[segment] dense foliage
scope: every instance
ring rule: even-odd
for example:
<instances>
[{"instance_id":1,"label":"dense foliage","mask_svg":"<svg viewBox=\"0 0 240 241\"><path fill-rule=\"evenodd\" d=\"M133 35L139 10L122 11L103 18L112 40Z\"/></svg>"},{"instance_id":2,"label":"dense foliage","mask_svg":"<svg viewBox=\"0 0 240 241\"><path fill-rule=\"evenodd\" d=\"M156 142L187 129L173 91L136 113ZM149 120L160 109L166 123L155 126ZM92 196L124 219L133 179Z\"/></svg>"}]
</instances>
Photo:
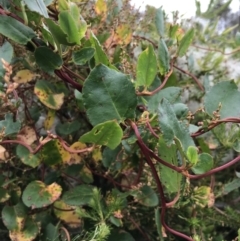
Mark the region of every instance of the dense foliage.
<instances>
[{"instance_id":1,"label":"dense foliage","mask_svg":"<svg viewBox=\"0 0 240 241\"><path fill-rule=\"evenodd\" d=\"M177 12L168 17L162 8L148 7L143 14L131 6L128 0L98 0L94 1L70 0L0 0L0 145L0 174L1 240L25 241L40 240L110 241L199 240L240 240L239 226L240 176L238 163L240 159L240 107L239 76L237 70L240 54L240 35L235 26L222 30L216 18L227 9L231 1L211 1L206 12L202 14L200 4L197 0L197 18L190 20L181 20Z\"/></svg>"}]
</instances>

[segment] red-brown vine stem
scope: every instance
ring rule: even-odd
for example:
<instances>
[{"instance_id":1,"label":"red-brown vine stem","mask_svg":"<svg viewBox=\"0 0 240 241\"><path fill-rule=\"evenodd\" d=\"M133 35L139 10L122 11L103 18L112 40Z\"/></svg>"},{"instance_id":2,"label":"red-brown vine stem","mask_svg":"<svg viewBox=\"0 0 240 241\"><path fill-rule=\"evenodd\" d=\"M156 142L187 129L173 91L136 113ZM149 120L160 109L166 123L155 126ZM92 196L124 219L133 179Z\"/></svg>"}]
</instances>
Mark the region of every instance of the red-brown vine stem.
<instances>
[{"instance_id":1,"label":"red-brown vine stem","mask_svg":"<svg viewBox=\"0 0 240 241\"><path fill-rule=\"evenodd\" d=\"M41 150L45 144L41 143L34 149L32 149L32 147L26 143L22 141L18 140L2 140L4 141L0 141L0 145L9 144L18 144L23 146L27 148L31 154L35 154ZM93 147L90 147L79 150L73 149L65 144L65 143L61 137L56 136L53 138L54 137L50 137L49 141L52 139L58 139L65 150L71 153L78 153L76 154L87 152L91 152L93 149Z\"/></svg>"},{"instance_id":2,"label":"red-brown vine stem","mask_svg":"<svg viewBox=\"0 0 240 241\"><path fill-rule=\"evenodd\" d=\"M191 179L198 179L202 178L207 177L213 174L221 171L230 167L240 161L240 154L239 156L227 163L219 167L217 167L203 174L197 175L190 175L192 174L185 175Z\"/></svg>"},{"instance_id":3,"label":"red-brown vine stem","mask_svg":"<svg viewBox=\"0 0 240 241\"><path fill-rule=\"evenodd\" d=\"M203 134L209 131L222 123L226 123L230 122L235 123L240 123L240 118L232 117L228 117L230 118L227 118L220 120L210 123L210 125L206 128L201 128L196 132L190 135L193 137L195 137Z\"/></svg>"},{"instance_id":4,"label":"red-brown vine stem","mask_svg":"<svg viewBox=\"0 0 240 241\"><path fill-rule=\"evenodd\" d=\"M196 76L195 76L189 72L185 70L184 70L181 68L175 65L172 66L181 72L191 77L196 83L201 90L204 91L204 88L199 81Z\"/></svg>"},{"instance_id":5,"label":"red-brown vine stem","mask_svg":"<svg viewBox=\"0 0 240 241\"><path fill-rule=\"evenodd\" d=\"M147 163L150 167L153 175L156 182L158 191L160 195L161 203L161 222L164 228L171 233L177 236L185 239L189 241L194 241L193 239L184 234L170 228L165 222L165 218L166 208L167 208L162 185L155 167L150 157L148 149L145 148L146 145L144 143L141 137L137 127L135 123L131 121L130 123L132 128L134 131L137 138L137 143L143 154L146 159Z\"/></svg>"}]
</instances>

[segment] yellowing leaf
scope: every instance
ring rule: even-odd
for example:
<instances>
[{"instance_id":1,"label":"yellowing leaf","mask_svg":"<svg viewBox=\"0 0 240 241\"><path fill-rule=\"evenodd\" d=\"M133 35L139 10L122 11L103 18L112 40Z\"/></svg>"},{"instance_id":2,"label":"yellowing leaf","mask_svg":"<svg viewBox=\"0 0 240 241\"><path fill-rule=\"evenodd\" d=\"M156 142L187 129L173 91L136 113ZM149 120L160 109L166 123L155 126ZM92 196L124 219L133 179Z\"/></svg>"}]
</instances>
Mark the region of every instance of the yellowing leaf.
<instances>
[{"instance_id":1,"label":"yellowing leaf","mask_svg":"<svg viewBox=\"0 0 240 241\"><path fill-rule=\"evenodd\" d=\"M75 209L76 211L77 207L75 207L68 205L64 202L61 200L54 202L54 212L56 216L70 227L73 228L77 228L81 226L82 225L82 221L80 218L78 214L77 216Z\"/></svg>"},{"instance_id":2,"label":"yellowing leaf","mask_svg":"<svg viewBox=\"0 0 240 241\"><path fill-rule=\"evenodd\" d=\"M102 152L100 147L98 148L96 148L93 150L92 157L95 162L97 162L101 160L102 160Z\"/></svg>"},{"instance_id":3,"label":"yellowing leaf","mask_svg":"<svg viewBox=\"0 0 240 241\"><path fill-rule=\"evenodd\" d=\"M30 70L25 69L23 70L18 71L14 77L13 76L13 81L14 81L20 84L22 83L26 83L31 81L32 80L33 80L38 76L40 75L31 72Z\"/></svg>"},{"instance_id":4,"label":"yellowing leaf","mask_svg":"<svg viewBox=\"0 0 240 241\"><path fill-rule=\"evenodd\" d=\"M47 81L42 80L38 80L36 84L34 90L34 92L42 103L48 107L52 109L56 110L60 109L63 103L64 99L64 93L56 93L54 92L54 88L55 86L51 83Z\"/></svg>"},{"instance_id":5,"label":"yellowing leaf","mask_svg":"<svg viewBox=\"0 0 240 241\"><path fill-rule=\"evenodd\" d=\"M6 161L9 155L9 154L4 147L0 145L0 161Z\"/></svg>"},{"instance_id":6,"label":"yellowing leaf","mask_svg":"<svg viewBox=\"0 0 240 241\"><path fill-rule=\"evenodd\" d=\"M17 136L17 139L21 141L26 143L26 144L30 145L35 141L37 140L36 134L33 128L29 126L24 126L26 127L23 127L20 131Z\"/></svg>"},{"instance_id":7,"label":"yellowing leaf","mask_svg":"<svg viewBox=\"0 0 240 241\"><path fill-rule=\"evenodd\" d=\"M116 40L114 40L118 43L116 44L129 44L131 42L132 36L132 31L129 25L125 24L121 24L123 25L119 25L116 30Z\"/></svg>"},{"instance_id":8,"label":"yellowing leaf","mask_svg":"<svg viewBox=\"0 0 240 241\"><path fill-rule=\"evenodd\" d=\"M71 157L68 163L67 163L68 165L77 164L81 163L82 159L82 157L83 153L82 155L77 153L71 153ZM86 148L87 147L86 144L80 142L77 142L73 143L70 147L71 149L76 150L81 150Z\"/></svg>"},{"instance_id":9,"label":"yellowing leaf","mask_svg":"<svg viewBox=\"0 0 240 241\"><path fill-rule=\"evenodd\" d=\"M97 0L95 4L95 10L98 15L101 15L102 19L105 19L106 18L107 10L107 5L105 1L106 0Z\"/></svg>"},{"instance_id":10,"label":"yellowing leaf","mask_svg":"<svg viewBox=\"0 0 240 241\"><path fill-rule=\"evenodd\" d=\"M52 127L54 123L55 117L55 111L50 109L49 108L47 115L47 116L44 122L44 126L45 130L50 130Z\"/></svg>"}]
</instances>

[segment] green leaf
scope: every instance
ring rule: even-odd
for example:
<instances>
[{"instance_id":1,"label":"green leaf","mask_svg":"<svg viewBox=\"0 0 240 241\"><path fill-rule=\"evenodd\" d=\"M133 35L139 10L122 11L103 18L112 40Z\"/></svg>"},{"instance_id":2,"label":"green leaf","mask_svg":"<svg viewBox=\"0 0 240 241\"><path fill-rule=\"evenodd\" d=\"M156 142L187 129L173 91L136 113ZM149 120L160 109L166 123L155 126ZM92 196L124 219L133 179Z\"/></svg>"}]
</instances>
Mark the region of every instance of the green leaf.
<instances>
[{"instance_id":1,"label":"green leaf","mask_svg":"<svg viewBox=\"0 0 240 241\"><path fill-rule=\"evenodd\" d=\"M31 40L34 37L36 37L36 35L34 31L30 28L26 26L17 20L14 19L14 18L4 15L0 15L0 33L5 36L9 38L17 43L22 44L27 44L27 42Z\"/></svg>"},{"instance_id":2,"label":"green leaf","mask_svg":"<svg viewBox=\"0 0 240 241\"><path fill-rule=\"evenodd\" d=\"M135 241L135 239L127 232L120 230L122 231L116 230L114 230L107 239L107 241Z\"/></svg>"},{"instance_id":3,"label":"green leaf","mask_svg":"<svg viewBox=\"0 0 240 241\"><path fill-rule=\"evenodd\" d=\"M198 149L194 146L189 146L186 153L187 157L189 161L192 165L196 165L198 161Z\"/></svg>"},{"instance_id":4,"label":"green leaf","mask_svg":"<svg viewBox=\"0 0 240 241\"><path fill-rule=\"evenodd\" d=\"M2 134L2 135L6 136L18 133L21 127L21 123L19 121L13 122L13 114L9 113L8 112L5 116L5 120L1 120L0 123L0 131Z\"/></svg>"},{"instance_id":5,"label":"green leaf","mask_svg":"<svg viewBox=\"0 0 240 241\"><path fill-rule=\"evenodd\" d=\"M240 32L236 32L235 39L235 43L238 45L240 45Z\"/></svg>"},{"instance_id":6,"label":"green leaf","mask_svg":"<svg viewBox=\"0 0 240 241\"><path fill-rule=\"evenodd\" d=\"M154 207L158 205L159 203L158 195L155 192L150 186L144 185L146 186L143 186L136 192L132 194L138 202L145 206L150 207Z\"/></svg>"},{"instance_id":7,"label":"green leaf","mask_svg":"<svg viewBox=\"0 0 240 241\"><path fill-rule=\"evenodd\" d=\"M3 64L1 60L2 59L3 59L7 62L10 63L13 56L13 48L11 44L7 41L5 41L1 47L0 45L0 77L3 77L5 73L5 69L3 68Z\"/></svg>"},{"instance_id":8,"label":"green leaf","mask_svg":"<svg viewBox=\"0 0 240 241\"><path fill-rule=\"evenodd\" d=\"M181 40L179 44L178 52L177 53L179 57L181 57L185 55L188 49L192 42L194 35L194 30L193 28L189 30L184 36Z\"/></svg>"},{"instance_id":9,"label":"green leaf","mask_svg":"<svg viewBox=\"0 0 240 241\"><path fill-rule=\"evenodd\" d=\"M48 15L48 14L46 6L43 0L24 0L24 1L29 9L29 10L34 11L38 13L46 18L50 17Z\"/></svg>"},{"instance_id":10,"label":"green leaf","mask_svg":"<svg viewBox=\"0 0 240 241\"><path fill-rule=\"evenodd\" d=\"M60 44L67 45L74 45L70 43L67 40L67 34L64 33L64 32L59 25L56 24L53 20L49 19L45 19L47 26L53 37L55 41L56 42Z\"/></svg>"},{"instance_id":11,"label":"green leaf","mask_svg":"<svg viewBox=\"0 0 240 241\"><path fill-rule=\"evenodd\" d=\"M88 77L84 83L83 90L83 99L86 110L91 123L94 125L110 120L116 120L122 122L127 118L134 118L135 114L135 109L137 104L137 100L134 87L128 76L107 67L103 65L98 65L93 69Z\"/></svg>"},{"instance_id":12,"label":"green leaf","mask_svg":"<svg viewBox=\"0 0 240 241\"><path fill-rule=\"evenodd\" d=\"M10 235L11 240L15 240L30 241L34 241L37 236L39 232L39 227L31 218L27 218L24 224L24 226L23 230L19 230L15 231L15 230L9 232L9 237Z\"/></svg>"},{"instance_id":13,"label":"green leaf","mask_svg":"<svg viewBox=\"0 0 240 241\"><path fill-rule=\"evenodd\" d=\"M156 12L155 21L158 33L161 37L164 37L165 28L164 15L164 11L162 10L162 6L161 8L158 8Z\"/></svg>"},{"instance_id":14,"label":"green leaf","mask_svg":"<svg viewBox=\"0 0 240 241\"><path fill-rule=\"evenodd\" d=\"M60 241L59 236L59 225L54 226L52 223L50 223L44 228L42 238L41 240L48 241Z\"/></svg>"},{"instance_id":15,"label":"green leaf","mask_svg":"<svg viewBox=\"0 0 240 241\"><path fill-rule=\"evenodd\" d=\"M177 137L180 141L182 145L185 152L186 152L189 146L195 146L195 145L190 135L188 128L181 122L179 122L172 106L167 99L164 98L161 102L158 110L160 127L167 145L169 145L169 146L174 143L174 137Z\"/></svg>"},{"instance_id":16,"label":"green leaf","mask_svg":"<svg viewBox=\"0 0 240 241\"><path fill-rule=\"evenodd\" d=\"M186 117L188 113L188 106L182 103L174 103L173 106L173 108L177 118L180 119Z\"/></svg>"},{"instance_id":17,"label":"green leaf","mask_svg":"<svg viewBox=\"0 0 240 241\"><path fill-rule=\"evenodd\" d=\"M60 186L56 183L51 183L53 184L46 186L43 182L39 181L33 181L27 185L23 192L22 199L23 203L28 207L31 207L31 209L42 208L43 208L52 204L53 203L60 197L62 190L61 186Z\"/></svg>"},{"instance_id":18,"label":"green leaf","mask_svg":"<svg viewBox=\"0 0 240 241\"><path fill-rule=\"evenodd\" d=\"M168 192L169 193L175 193L179 191L181 186L182 174L175 171L165 166L166 165L159 164L159 171L162 183ZM159 146L158 151L160 159L161 158L165 161L173 165L178 166L177 154L177 150L176 145L167 146L165 141L164 141L163 137L159 137Z\"/></svg>"},{"instance_id":19,"label":"green leaf","mask_svg":"<svg viewBox=\"0 0 240 241\"><path fill-rule=\"evenodd\" d=\"M25 220L27 216L27 212L26 207L21 203L16 204L18 205L12 206L4 206L2 210L2 219L4 224L7 228L10 231L23 229L24 223Z\"/></svg>"},{"instance_id":20,"label":"green leaf","mask_svg":"<svg viewBox=\"0 0 240 241\"><path fill-rule=\"evenodd\" d=\"M150 46L139 55L137 65L137 69L136 86L141 86L148 87L151 85L154 80L157 73L157 59L152 45L148 45Z\"/></svg>"},{"instance_id":21,"label":"green leaf","mask_svg":"<svg viewBox=\"0 0 240 241\"><path fill-rule=\"evenodd\" d=\"M159 70L161 75L164 75L169 71L170 67L170 58L169 54L168 49L164 40L162 39L159 40L158 49L158 54Z\"/></svg>"},{"instance_id":22,"label":"green leaf","mask_svg":"<svg viewBox=\"0 0 240 241\"><path fill-rule=\"evenodd\" d=\"M74 187L73 189L64 193L62 199L66 204L75 206L82 205L88 205L91 200L93 196L93 187L89 185L82 184L82 185Z\"/></svg>"},{"instance_id":23,"label":"green leaf","mask_svg":"<svg viewBox=\"0 0 240 241\"><path fill-rule=\"evenodd\" d=\"M92 45L95 49L94 60L95 58L95 65L102 64L107 65L105 66L110 66L110 63L106 54L103 50L102 47L99 42L95 35L91 32L90 40Z\"/></svg>"},{"instance_id":24,"label":"green leaf","mask_svg":"<svg viewBox=\"0 0 240 241\"><path fill-rule=\"evenodd\" d=\"M54 74L54 70L56 69L60 69L63 63L62 59L61 58L58 54L53 52L54 51L47 47L39 47L35 50L34 54L36 61L36 62L41 69L46 72L50 74Z\"/></svg>"},{"instance_id":25,"label":"green leaf","mask_svg":"<svg viewBox=\"0 0 240 241\"><path fill-rule=\"evenodd\" d=\"M88 143L93 143L97 145L103 145L107 146L112 149L114 149L121 143L122 135L123 137L123 132L121 128L117 122L115 121L108 121L97 125L89 132L80 137L79 141L81 142Z\"/></svg>"},{"instance_id":26,"label":"green leaf","mask_svg":"<svg viewBox=\"0 0 240 241\"><path fill-rule=\"evenodd\" d=\"M70 135L79 130L80 130L81 126L81 123L79 121L75 120L75 121L63 123L58 123L56 126L56 133L59 135L65 136Z\"/></svg>"},{"instance_id":27,"label":"green leaf","mask_svg":"<svg viewBox=\"0 0 240 241\"><path fill-rule=\"evenodd\" d=\"M43 80L38 80L35 85L34 89L34 93L35 93L41 102L49 108L56 110L60 109L63 103L64 99L64 94L62 93L55 93L54 86L53 84L47 81Z\"/></svg>"},{"instance_id":28,"label":"green leaf","mask_svg":"<svg viewBox=\"0 0 240 241\"><path fill-rule=\"evenodd\" d=\"M239 106L240 100L240 93L236 84L232 81L223 81L219 83L218 83L211 88L206 94L204 98L204 103L206 112L211 116L213 116L213 111L215 111L218 109L220 102L221 104L220 112L219 112L221 119L231 117L240 117L240 110Z\"/></svg>"},{"instance_id":29,"label":"green leaf","mask_svg":"<svg viewBox=\"0 0 240 241\"><path fill-rule=\"evenodd\" d=\"M108 168L111 172L117 171L121 169L123 164L120 160L121 160L123 152L122 149L121 145L118 146L118 147L113 150L112 150L109 148L105 148L103 152L102 162L104 166L104 167Z\"/></svg>"},{"instance_id":30,"label":"green leaf","mask_svg":"<svg viewBox=\"0 0 240 241\"><path fill-rule=\"evenodd\" d=\"M224 185L223 187L222 194L225 195L226 195L231 192L239 188L240 186L240 179L238 178L233 179L231 182L230 182Z\"/></svg>"},{"instance_id":31,"label":"green leaf","mask_svg":"<svg viewBox=\"0 0 240 241\"><path fill-rule=\"evenodd\" d=\"M38 166L39 166L39 165L41 161L41 159L40 159L38 154L31 154L29 150L25 147L21 145L18 145L16 151L17 156L19 157L24 164L30 166L34 168Z\"/></svg>"},{"instance_id":32,"label":"green leaf","mask_svg":"<svg viewBox=\"0 0 240 241\"><path fill-rule=\"evenodd\" d=\"M194 173L197 174L202 174L212 169L213 167L213 158L210 154L206 153L203 153L198 156L198 161L196 165L191 168Z\"/></svg>"},{"instance_id":33,"label":"green leaf","mask_svg":"<svg viewBox=\"0 0 240 241\"><path fill-rule=\"evenodd\" d=\"M77 65L83 65L93 57L95 53L95 49L90 47L86 48L84 48L78 51L73 52L73 57L72 55L73 62Z\"/></svg>"},{"instance_id":34,"label":"green leaf","mask_svg":"<svg viewBox=\"0 0 240 241\"><path fill-rule=\"evenodd\" d=\"M182 89L177 87L169 87L164 89L163 89L159 91L159 92L154 95L150 97L147 106L148 104L148 110L153 113L156 113L158 109L160 102L163 98L165 98L172 104L173 104L180 101L180 97Z\"/></svg>"},{"instance_id":35,"label":"green leaf","mask_svg":"<svg viewBox=\"0 0 240 241\"><path fill-rule=\"evenodd\" d=\"M61 28L67 35L68 42L73 43L80 44L80 40L81 38L78 31L77 20L75 20L69 11L61 11L59 15L59 23Z\"/></svg>"}]
</instances>

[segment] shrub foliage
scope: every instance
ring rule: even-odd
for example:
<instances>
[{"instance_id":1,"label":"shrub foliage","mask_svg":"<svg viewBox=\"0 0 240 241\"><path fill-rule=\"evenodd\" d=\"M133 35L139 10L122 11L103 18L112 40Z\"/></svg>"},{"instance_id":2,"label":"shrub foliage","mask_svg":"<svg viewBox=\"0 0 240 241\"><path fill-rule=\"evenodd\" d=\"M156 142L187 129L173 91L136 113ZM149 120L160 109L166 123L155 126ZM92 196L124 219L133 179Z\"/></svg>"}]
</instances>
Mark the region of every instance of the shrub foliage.
<instances>
[{"instance_id":1,"label":"shrub foliage","mask_svg":"<svg viewBox=\"0 0 240 241\"><path fill-rule=\"evenodd\" d=\"M127 0L98 0L94 1L42 0L0 0L0 97L0 175L1 239L17 241L48 240L122 241L145 240L196 240L228 240L236 238L240 223L238 202L240 185L238 167L240 147L240 94L238 88L239 77L232 69L239 57L240 33L233 36L232 27L219 33L217 21L211 18L218 1L211 1L207 11L202 14L198 0L197 20L186 21L179 19L177 12L168 17L162 8L156 9L149 6L144 13L134 9ZM229 5L229 1L218 10L218 15Z\"/></svg>"}]
</instances>

